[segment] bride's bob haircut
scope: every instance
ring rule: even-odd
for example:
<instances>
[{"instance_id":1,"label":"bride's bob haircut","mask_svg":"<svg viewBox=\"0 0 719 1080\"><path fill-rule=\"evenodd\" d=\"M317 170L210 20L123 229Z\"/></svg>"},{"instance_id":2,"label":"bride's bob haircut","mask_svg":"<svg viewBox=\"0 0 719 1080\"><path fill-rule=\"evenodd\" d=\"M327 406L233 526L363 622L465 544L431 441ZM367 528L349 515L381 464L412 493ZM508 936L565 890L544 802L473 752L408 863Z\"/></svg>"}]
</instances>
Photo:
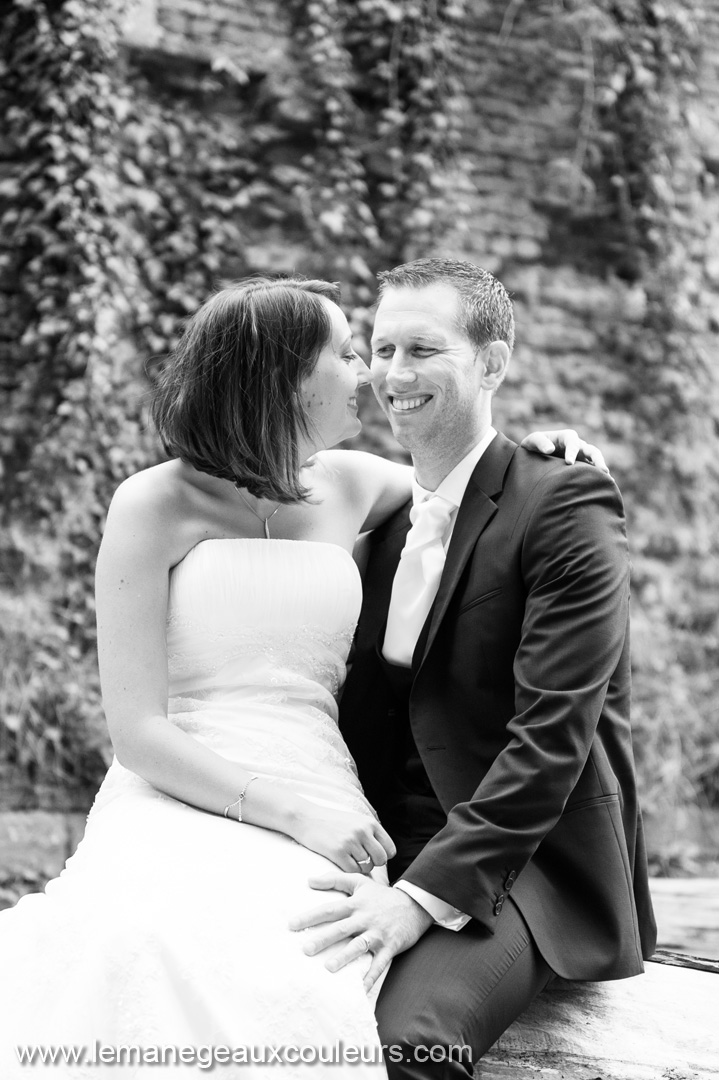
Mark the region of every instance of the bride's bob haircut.
<instances>
[{"instance_id":1,"label":"bride's bob haircut","mask_svg":"<svg viewBox=\"0 0 719 1080\"><path fill-rule=\"evenodd\" d=\"M331 324L325 300L340 304L338 285L310 278L246 278L213 294L187 322L182 339L161 372L153 395L151 414L166 453L185 462L201 472L239 484L255 496L288 503L306 499L308 491L300 484L298 435L308 435L308 423L299 392L302 381L311 374L323 347L331 340Z\"/></svg>"}]
</instances>

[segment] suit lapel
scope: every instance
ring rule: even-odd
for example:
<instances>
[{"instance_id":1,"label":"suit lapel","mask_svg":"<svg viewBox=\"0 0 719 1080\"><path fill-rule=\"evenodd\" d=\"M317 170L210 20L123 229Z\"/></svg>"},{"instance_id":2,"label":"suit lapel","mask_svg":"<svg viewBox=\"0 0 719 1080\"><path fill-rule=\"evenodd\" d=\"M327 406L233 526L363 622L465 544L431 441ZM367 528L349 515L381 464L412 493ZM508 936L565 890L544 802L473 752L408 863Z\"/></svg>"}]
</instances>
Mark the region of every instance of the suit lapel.
<instances>
[{"instance_id":1,"label":"suit lapel","mask_svg":"<svg viewBox=\"0 0 719 1080\"><path fill-rule=\"evenodd\" d=\"M357 634L357 640L375 640L383 630L386 622L394 576L410 525L409 512L411 500L376 532L371 543L371 550L364 578L372 585L364 589L362 609Z\"/></svg>"},{"instance_id":2,"label":"suit lapel","mask_svg":"<svg viewBox=\"0 0 719 1080\"><path fill-rule=\"evenodd\" d=\"M463 571L480 536L496 512L498 504L495 500L501 493L507 468L518 446L499 432L479 461L472 475L459 508L436 598L420 637L413 658L413 669L418 670L432 645Z\"/></svg>"}]
</instances>

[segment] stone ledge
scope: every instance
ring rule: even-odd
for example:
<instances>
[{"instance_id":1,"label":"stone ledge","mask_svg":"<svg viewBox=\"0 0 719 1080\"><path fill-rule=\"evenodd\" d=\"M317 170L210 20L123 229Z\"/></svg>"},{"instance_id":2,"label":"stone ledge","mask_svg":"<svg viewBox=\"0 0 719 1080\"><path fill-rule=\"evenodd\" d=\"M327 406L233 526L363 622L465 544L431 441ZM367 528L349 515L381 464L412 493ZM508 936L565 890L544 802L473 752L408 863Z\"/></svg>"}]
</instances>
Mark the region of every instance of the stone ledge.
<instances>
[{"instance_id":1,"label":"stone ledge","mask_svg":"<svg viewBox=\"0 0 719 1080\"><path fill-rule=\"evenodd\" d=\"M716 1030L719 1013L719 972L693 970L649 961L644 976L608 983L568 983L559 981L546 990L506 1032L477 1066L474 1080L519 1080L532 1077L543 1080L684 1080L708 1080L719 1077L719 1037Z\"/></svg>"}]
</instances>

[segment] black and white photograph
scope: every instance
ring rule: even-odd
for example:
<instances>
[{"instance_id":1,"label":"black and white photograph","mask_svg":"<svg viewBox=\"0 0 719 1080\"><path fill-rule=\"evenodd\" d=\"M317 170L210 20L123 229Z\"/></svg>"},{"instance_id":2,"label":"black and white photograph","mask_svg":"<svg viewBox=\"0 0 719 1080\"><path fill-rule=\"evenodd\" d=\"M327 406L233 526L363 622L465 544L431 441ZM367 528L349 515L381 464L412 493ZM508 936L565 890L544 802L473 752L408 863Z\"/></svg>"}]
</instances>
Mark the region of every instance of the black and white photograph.
<instances>
[{"instance_id":1,"label":"black and white photograph","mask_svg":"<svg viewBox=\"0 0 719 1080\"><path fill-rule=\"evenodd\" d=\"M719 0L5 0L0 13L0 1080L174 1077L201 1080L719 1080Z\"/></svg>"}]
</instances>

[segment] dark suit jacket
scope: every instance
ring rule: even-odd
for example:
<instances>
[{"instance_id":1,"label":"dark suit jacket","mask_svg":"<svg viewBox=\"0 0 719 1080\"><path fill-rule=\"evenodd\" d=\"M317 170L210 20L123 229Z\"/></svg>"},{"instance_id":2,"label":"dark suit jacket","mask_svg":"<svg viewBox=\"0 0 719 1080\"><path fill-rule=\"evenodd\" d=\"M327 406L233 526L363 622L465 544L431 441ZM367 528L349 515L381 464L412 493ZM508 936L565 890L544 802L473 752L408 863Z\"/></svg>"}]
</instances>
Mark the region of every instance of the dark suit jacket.
<instances>
[{"instance_id":1,"label":"dark suit jacket","mask_svg":"<svg viewBox=\"0 0 719 1080\"><path fill-rule=\"evenodd\" d=\"M413 735L431 783L449 819L402 876L453 905L494 931L510 890L550 968L565 978L591 980L619 978L639 973L655 946L656 930L649 895L641 818L637 802L629 719L630 673L628 630L629 568L622 500L614 482L594 468L528 453L499 433L477 465L459 510L437 598L415 650L409 712ZM402 731L375 649L386 618L392 579L408 527L407 508L376 532L370 552L354 659L341 704L340 723L368 795L381 816L393 784Z\"/></svg>"}]
</instances>

